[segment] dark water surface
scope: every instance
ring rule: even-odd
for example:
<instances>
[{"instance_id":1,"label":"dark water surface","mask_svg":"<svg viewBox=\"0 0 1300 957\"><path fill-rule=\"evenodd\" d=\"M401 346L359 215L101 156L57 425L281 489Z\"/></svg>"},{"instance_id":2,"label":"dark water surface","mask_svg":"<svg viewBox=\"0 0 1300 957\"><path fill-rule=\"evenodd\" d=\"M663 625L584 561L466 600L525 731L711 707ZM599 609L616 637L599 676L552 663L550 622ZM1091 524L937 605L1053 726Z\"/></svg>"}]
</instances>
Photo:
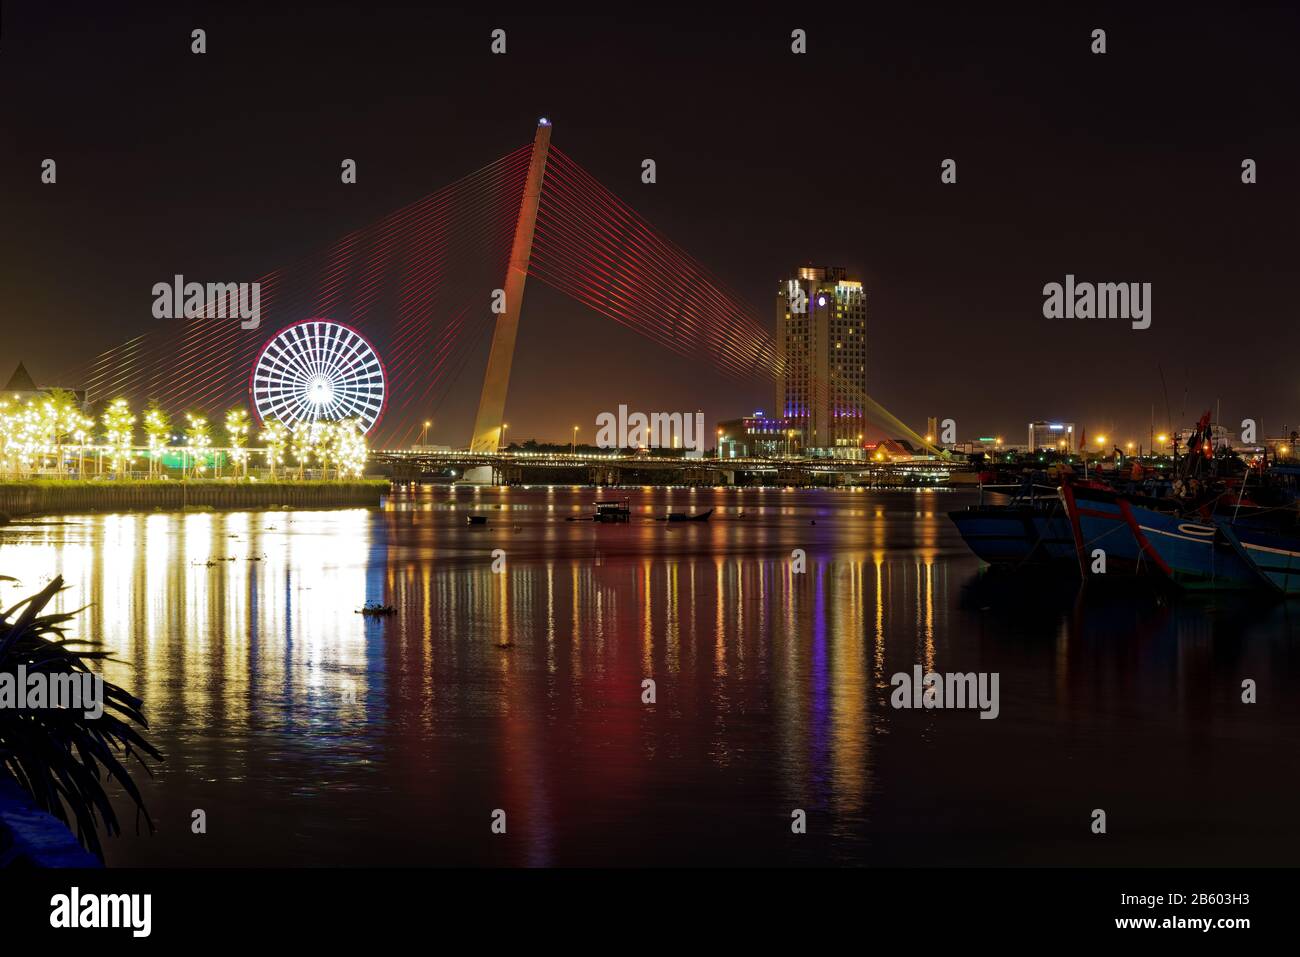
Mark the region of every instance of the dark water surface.
<instances>
[{"instance_id":1,"label":"dark water surface","mask_svg":"<svg viewBox=\"0 0 1300 957\"><path fill-rule=\"evenodd\" d=\"M590 511L591 489L435 489L396 495L381 509L77 516L37 519L0 529L0 572L23 580L0 588L6 605L59 573L68 581L61 608L84 606L73 634L103 639L121 658L105 674L144 698L154 740L168 758L142 786L159 830L137 836L128 803L119 802L127 833L107 842L110 865L354 864L1292 864L1300 855L1300 834L1293 824L1298 782L1300 602L1160 599L1148 591L1081 594L1072 581L1011 580L982 573L945 515L973 496L939 491L632 490L634 522L613 527L564 520ZM919 664L926 670L999 672L1000 717L981 721L976 711L893 709L890 676ZM709 524L669 525L648 520L668 509L719 509ZM367 600L395 605L393 617L370 620L354 612ZM1240 703L1244 678L1257 681L1259 704ZM791 834L792 810L807 811L808 834ZM1090 832L1094 808L1107 811L1107 834ZM206 811L207 834L191 834L191 812ZM507 834L490 832L493 809L506 811ZM641 703L643 678L656 681L656 704ZM470 511L489 514L488 527L466 527ZM792 572L793 550L806 552L806 573ZM504 569L493 572L493 549L504 550Z\"/></svg>"}]
</instances>

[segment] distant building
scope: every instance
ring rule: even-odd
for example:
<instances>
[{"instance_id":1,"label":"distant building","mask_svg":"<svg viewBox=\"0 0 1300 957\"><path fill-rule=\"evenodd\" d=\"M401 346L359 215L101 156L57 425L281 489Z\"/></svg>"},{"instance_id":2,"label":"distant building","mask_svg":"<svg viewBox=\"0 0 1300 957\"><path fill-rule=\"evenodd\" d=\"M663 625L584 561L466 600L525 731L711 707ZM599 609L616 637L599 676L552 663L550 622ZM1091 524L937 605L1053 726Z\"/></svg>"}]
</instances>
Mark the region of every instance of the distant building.
<instances>
[{"instance_id":1,"label":"distant building","mask_svg":"<svg viewBox=\"0 0 1300 957\"><path fill-rule=\"evenodd\" d=\"M860 456L865 422L866 384L865 294L861 281L849 279L843 267L800 267L797 275L779 284L776 300L776 346L777 352L776 415L788 419L799 434L800 445L813 454Z\"/></svg>"},{"instance_id":2,"label":"distant building","mask_svg":"<svg viewBox=\"0 0 1300 957\"><path fill-rule=\"evenodd\" d=\"M23 403L40 395L40 391L26 369L24 363L20 361L4 388L0 392L0 397L7 398L12 402Z\"/></svg>"},{"instance_id":3,"label":"distant building","mask_svg":"<svg viewBox=\"0 0 1300 957\"><path fill-rule=\"evenodd\" d=\"M718 440L722 458L755 457L772 457L798 453L800 437L793 421L784 417L767 416L761 411L756 411L754 415L720 422L717 426Z\"/></svg>"},{"instance_id":4,"label":"distant building","mask_svg":"<svg viewBox=\"0 0 1300 957\"><path fill-rule=\"evenodd\" d=\"M1065 451L1071 453L1077 451L1077 433L1073 423L1038 421L1029 423L1028 451L1032 453L1043 450Z\"/></svg>"},{"instance_id":5,"label":"distant building","mask_svg":"<svg viewBox=\"0 0 1300 957\"><path fill-rule=\"evenodd\" d=\"M27 370L24 363L20 361L4 387L0 392L0 399L5 399L15 405L23 405L30 401L38 399L52 391L56 387L38 386ZM78 405L84 411L86 404L86 390L69 390L74 396Z\"/></svg>"}]
</instances>

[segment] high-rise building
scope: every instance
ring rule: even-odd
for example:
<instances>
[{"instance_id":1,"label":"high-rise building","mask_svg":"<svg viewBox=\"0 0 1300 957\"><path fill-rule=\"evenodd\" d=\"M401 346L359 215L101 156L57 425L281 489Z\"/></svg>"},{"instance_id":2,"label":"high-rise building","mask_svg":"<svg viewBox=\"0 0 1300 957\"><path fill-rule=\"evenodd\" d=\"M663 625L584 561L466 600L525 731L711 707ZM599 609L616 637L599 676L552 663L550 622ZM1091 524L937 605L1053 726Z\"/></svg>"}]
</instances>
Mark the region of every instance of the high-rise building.
<instances>
[{"instance_id":1,"label":"high-rise building","mask_svg":"<svg viewBox=\"0 0 1300 957\"><path fill-rule=\"evenodd\" d=\"M865 294L861 281L849 279L843 267L805 267L778 287L776 306L777 385L776 392L777 415L786 418L799 434L799 444L814 454L859 455L865 426L866 379Z\"/></svg>"}]
</instances>

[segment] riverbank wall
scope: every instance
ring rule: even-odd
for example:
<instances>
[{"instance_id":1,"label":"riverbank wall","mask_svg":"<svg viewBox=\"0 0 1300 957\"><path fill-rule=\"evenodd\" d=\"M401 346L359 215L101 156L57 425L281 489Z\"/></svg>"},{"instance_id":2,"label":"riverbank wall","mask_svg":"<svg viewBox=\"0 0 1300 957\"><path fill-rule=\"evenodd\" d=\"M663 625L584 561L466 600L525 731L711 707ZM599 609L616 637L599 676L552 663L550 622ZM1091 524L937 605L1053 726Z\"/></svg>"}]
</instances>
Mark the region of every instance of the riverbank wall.
<instances>
[{"instance_id":1,"label":"riverbank wall","mask_svg":"<svg viewBox=\"0 0 1300 957\"><path fill-rule=\"evenodd\" d=\"M165 481L37 481L0 483L0 519L47 514L105 511L212 509L243 509L282 506L308 508L378 505L391 486L387 480L281 482Z\"/></svg>"}]
</instances>

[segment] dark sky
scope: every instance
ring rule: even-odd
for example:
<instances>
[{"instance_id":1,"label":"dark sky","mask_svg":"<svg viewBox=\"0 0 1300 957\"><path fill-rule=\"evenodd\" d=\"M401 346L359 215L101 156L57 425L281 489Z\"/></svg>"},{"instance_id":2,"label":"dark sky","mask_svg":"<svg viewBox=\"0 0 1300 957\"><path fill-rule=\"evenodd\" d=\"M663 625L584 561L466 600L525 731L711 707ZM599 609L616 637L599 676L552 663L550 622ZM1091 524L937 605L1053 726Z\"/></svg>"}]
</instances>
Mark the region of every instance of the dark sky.
<instances>
[{"instance_id":1,"label":"dark sky","mask_svg":"<svg viewBox=\"0 0 1300 957\"><path fill-rule=\"evenodd\" d=\"M962 438L1000 433L1021 442L1029 418L1067 418L1097 432L1145 440L1150 410L1184 421L1221 399L1224 422L1256 417L1270 433L1299 423L1294 278L1300 244L1299 13L1278 9L1186 8L1144 15L1091 8L1017 16L929 7L916 14L792 4L786 16L626 8L618 17L566 16L551 3L546 16L449 14L430 4L281 4L277 10L194 6L4 3L0 56L0 377L22 357L40 382L150 327L150 286L176 272L213 279L248 279L420 197L530 140L538 115L555 119L555 143L735 289L770 326L774 285L800 262L843 264L867 282L870 392L918 429L927 415L956 418ZM767 384L736 385L640 339L538 283L529 286L507 413L511 437L561 437L622 402L646 411L702 409L708 422L772 406ZM1093 281L1152 282L1153 327L1135 332L1126 322L1043 319L1041 287L1069 273ZM467 441L484 358L473 360L435 416L437 441ZM358 159L359 185L339 188L340 158ZM58 159L58 186L39 184L40 160ZM488 33L507 29L509 54L490 56ZM789 53L791 28L808 30L809 54ZM191 56L189 32L206 28L210 52ZM957 159L958 185L940 185L939 163ZM640 183L640 160L657 159L659 183ZM1107 29L1108 53L1089 53L1092 28ZM1258 185L1240 183L1244 157L1258 161Z\"/></svg>"}]
</instances>

